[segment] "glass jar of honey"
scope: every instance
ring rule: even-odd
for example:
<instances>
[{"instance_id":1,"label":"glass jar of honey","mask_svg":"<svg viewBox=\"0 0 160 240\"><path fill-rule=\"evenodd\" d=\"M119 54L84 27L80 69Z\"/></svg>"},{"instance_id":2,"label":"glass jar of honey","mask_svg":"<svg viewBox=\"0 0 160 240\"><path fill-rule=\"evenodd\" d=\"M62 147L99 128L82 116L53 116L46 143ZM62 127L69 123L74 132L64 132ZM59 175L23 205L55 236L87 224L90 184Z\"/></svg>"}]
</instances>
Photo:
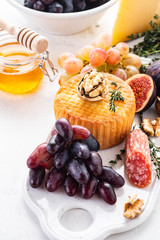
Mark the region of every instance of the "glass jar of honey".
<instances>
[{"instance_id":1,"label":"glass jar of honey","mask_svg":"<svg viewBox=\"0 0 160 240\"><path fill-rule=\"evenodd\" d=\"M6 31L0 30L0 90L10 93L17 94L23 94L35 90L39 85L43 77L46 73L45 68L46 53L41 55L37 54L33 52L29 49L19 44L14 38L14 37L7 33Z\"/></svg>"}]
</instances>

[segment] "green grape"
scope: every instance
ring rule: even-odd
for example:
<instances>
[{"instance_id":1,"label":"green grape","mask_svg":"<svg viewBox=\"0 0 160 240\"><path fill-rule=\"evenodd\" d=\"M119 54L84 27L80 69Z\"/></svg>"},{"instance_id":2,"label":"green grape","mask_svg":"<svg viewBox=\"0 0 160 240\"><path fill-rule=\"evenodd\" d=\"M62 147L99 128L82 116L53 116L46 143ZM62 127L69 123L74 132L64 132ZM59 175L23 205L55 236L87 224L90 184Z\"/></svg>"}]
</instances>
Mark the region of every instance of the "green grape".
<instances>
[{"instance_id":1,"label":"green grape","mask_svg":"<svg viewBox=\"0 0 160 240\"><path fill-rule=\"evenodd\" d=\"M89 61L89 55L92 49L93 51L94 47L91 45L87 45L77 51L76 56L78 58L82 60L83 62L88 63Z\"/></svg>"},{"instance_id":2,"label":"green grape","mask_svg":"<svg viewBox=\"0 0 160 240\"><path fill-rule=\"evenodd\" d=\"M64 62L63 67L65 70L67 74L75 74L79 73L82 69L83 68L83 64L82 60L79 59L75 57L73 58L69 58L65 61Z\"/></svg>"},{"instance_id":3,"label":"green grape","mask_svg":"<svg viewBox=\"0 0 160 240\"><path fill-rule=\"evenodd\" d=\"M85 73L93 69L94 69L94 67L90 65L87 65L84 67L83 68L81 71L81 73Z\"/></svg>"},{"instance_id":4,"label":"green grape","mask_svg":"<svg viewBox=\"0 0 160 240\"><path fill-rule=\"evenodd\" d=\"M89 61L93 67L98 67L104 64L106 60L106 55L107 55L105 50L101 48L95 48L90 52L89 57Z\"/></svg>"},{"instance_id":5,"label":"green grape","mask_svg":"<svg viewBox=\"0 0 160 240\"><path fill-rule=\"evenodd\" d=\"M63 54L62 52L58 58L58 62L59 66L63 68L64 61L68 59L68 58L72 58L76 56L75 55L69 52L64 52Z\"/></svg>"},{"instance_id":6,"label":"green grape","mask_svg":"<svg viewBox=\"0 0 160 240\"><path fill-rule=\"evenodd\" d=\"M120 52L121 56L125 57L126 56L129 54L129 48L128 44L124 42L122 42L118 43L115 47L115 49L116 49Z\"/></svg>"},{"instance_id":7,"label":"green grape","mask_svg":"<svg viewBox=\"0 0 160 240\"><path fill-rule=\"evenodd\" d=\"M114 48L111 47L106 53L107 53L106 62L112 65L117 65L121 60L121 56L119 51Z\"/></svg>"},{"instance_id":8,"label":"green grape","mask_svg":"<svg viewBox=\"0 0 160 240\"><path fill-rule=\"evenodd\" d=\"M62 83L64 83L76 74L71 74L63 73L65 74L61 74L59 78L59 82L58 80L60 86L64 84Z\"/></svg>"},{"instance_id":9,"label":"green grape","mask_svg":"<svg viewBox=\"0 0 160 240\"><path fill-rule=\"evenodd\" d=\"M127 78L129 78L133 76L134 75L139 73L139 71L135 66L129 65L128 65L125 70L126 74L127 74Z\"/></svg>"},{"instance_id":10,"label":"green grape","mask_svg":"<svg viewBox=\"0 0 160 240\"><path fill-rule=\"evenodd\" d=\"M125 66L125 67L129 65L131 65L137 68L138 70L142 64L141 61L140 57L138 55L131 53L129 53L122 61L123 66Z\"/></svg>"},{"instance_id":11,"label":"green grape","mask_svg":"<svg viewBox=\"0 0 160 240\"><path fill-rule=\"evenodd\" d=\"M122 79L122 80L126 80L127 79L127 75L124 69L118 68L117 68L111 73L114 75Z\"/></svg>"},{"instance_id":12,"label":"green grape","mask_svg":"<svg viewBox=\"0 0 160 240\"><path fill-rule=\"evenodd\" d=\"M104 49L106 52L112 45L112 39L111 35L110 35L106 33L103 34L96 39L96 41L91 44L95 47L98 47Z\"/></svg>"}]
</instances>

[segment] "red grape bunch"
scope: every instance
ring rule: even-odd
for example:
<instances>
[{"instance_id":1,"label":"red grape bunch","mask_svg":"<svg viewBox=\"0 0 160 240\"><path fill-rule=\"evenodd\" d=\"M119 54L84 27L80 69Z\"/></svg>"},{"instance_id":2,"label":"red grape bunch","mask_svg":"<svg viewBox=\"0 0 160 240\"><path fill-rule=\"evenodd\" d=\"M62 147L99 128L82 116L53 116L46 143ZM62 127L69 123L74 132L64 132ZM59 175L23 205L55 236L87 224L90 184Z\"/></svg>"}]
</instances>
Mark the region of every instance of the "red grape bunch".
<instances>
[{"instance_id":1,"label":"red grape bunch","mask_svg":"<svg viewBox=\"0 0 160 240\"><path fill-rule=\"evenodd\" d=\"M101 157L97 152L100 148L99 144L96 139L92 136L87 128L77 125L71 125L67 119L63 118L59 118L55 124L55 129L52 131L50 140L46 143L40 144L27 159L27 165L30 169L29 174L29 183L31 187L36 188L40 187L44 180L46 189L50 192L55 192L63 183L65 193L69 196L74 196L79 191L84 199L89 199L97 192L102 199L109 204L114 204L116 201L116 195L114 189L124 186L124 178L114 170L107 166L103 166ZM47 175L45 179L45 174Z\"/></svg>"}]
</instances>

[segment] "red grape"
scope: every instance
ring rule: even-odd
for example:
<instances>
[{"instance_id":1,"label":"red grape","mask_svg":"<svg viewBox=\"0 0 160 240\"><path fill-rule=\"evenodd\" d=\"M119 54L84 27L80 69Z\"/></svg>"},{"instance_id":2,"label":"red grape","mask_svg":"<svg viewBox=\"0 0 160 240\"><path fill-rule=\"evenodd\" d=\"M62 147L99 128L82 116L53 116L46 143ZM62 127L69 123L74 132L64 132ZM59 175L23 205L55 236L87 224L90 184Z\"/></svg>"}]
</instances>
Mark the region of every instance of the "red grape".
<instances>
[{"instance_id":1,"label":"red grape","mask_svg":"<svg viewBox=\"0 0 160 240\"><path fill-rule=\"evenodd\" d=\"M55 127L57 131L61 136L63 138L66 140L71 141L73 137L73 133L72 126L68 120L64 118L60 118L56 121L55 126Z\"/></svg>"},{"instance_id":2,"label":"red grape","mask_svg":"<svg viewBox=\"0 0 160 240\"><path fill-rule=\"evenodd\" d=\"M69 175L68 175L65 180L64 184L64 188L65 192L68 196L74 196L76 194L78 187L78 183L74 178Z\"/></svg>"},{"instance_id":3,"label":"red grape","mask_svg":"<svg viewBox=\"0 0 160 240\"><path fill-rule=\"evenodd\" d=\"M97 152L100 148L100 146L98 142L93 136L94 135L90 134L89 138L82 140L82 141L88 145L90 151L96 151Z\"/></svg>"},{"instance_id":4,"label":"red grape","mask_svg":"<svg viewBox=\"0 0 160 240\"><path fill-rule=\"evenodd\" d=\"M82 126L76 125L72 125L73 135L73 140L78 139L85 139L89 138L90 134L90 131L86 128Z\"/></svg>"},{"instance_id":5,"label":"red grape","mask_svg":"<svg viewBox=\"0 0 160 240\"><path fill-rule=\"evenodd\" d=\"M73 158L73 159L69 161L67 169L69 174L79 183L81 184L86 183L87 183L90 177L90 176L86 167L84 163L77 160L78 159Z\"/></svg>"},{"instance_id":6,"label":"red grape","mask_svg":"<svg viewBox=\"0 0 160 240\"><path fill-rule=\"evenodd\" d=\"M64 180L66 175L66 171L65 170L61 168L62 169L56 169L54 166L49 172L47 176L46 183L46 189L50 192L56 191L61 185L62 184Z\"/></svg>"},{"instance_id":7,"label":"red grape","mask_svg":"<svg viewBox=\"0 0 160 240\"><path fill-rule=\"evenodd\" d=\"M57 152L63 149L64 149L66 141L65 143L65 141L61 136L60 134L55 134L57 135L53 135L50 139L47 145L47 151L51 154L53 155Z\"/></svg>"},{"instance_id":8,"label":"red grape","mask_svg":"<svg viewBox=\"0 0 160 240\"><path fill-rule=\"evenodd\" d=\"M63 6L58 2L54 2L48 6L48 12L53 13L62 13L63 11Z\"/></svg>"},{"instance_id":9,"label":"red grape","mask_svg":"<svg viewBox=\"0 0 160 240\"><path fill-rule=\"evenodd\" d=\"M76 140L72 141L72 142L70 146L70 151L72 155L72 156L76 157L75 156L81 159L86 159L90 156L90 152L88 147L86 143L85 143L81 140Z\"/></svg>"},{"instance_id":10,"label":"red grape","mask_svg":"<svg viewBox=\"0 0 160 240\"><path fill-rule=\"evenodd\" d=\"M109 167L105 166L103 166L103 169L101 175L98 177L102 180L106 181L112 185L113 187L117 187L118 188L123 186L125 182L123 177L113 169Z\"/></svg>"},{"instance_id":11,"label":"red grape","mask_svg":"<svg viewBox=\"0 0 160 240\"><path fill-rule=\"evenodd\" d=\"M44 4L48 5L53 3L55 1L53 0L41 0Z\"/></svg>"},{"instance_id":12,"label":"red grape","mask_svg":"<svg viewBox=\"0 0 160 240\"><path fill-rule=\"evenodd\" d=\"M51 136L53 136L57 134L58 133L56 129L54 129L56 128L52 129L51 134Z\"/></svg>"},{"instance_id":13,"label":"red grape","mask_svg":"<svg viewBox=\"0 0 160 240\"><path fill-rule=\"evenodd\" d=\"M113 188L109 183L105 182L99 182L98 185L98 192L101 198L106 202L111 205L115 204L116 200L117 200L115 192Z\"/></svg>"},{"instance_id":14,"label":"red grape","mask_svg":"<svg viewBox=\"0 0 160 240\"><path fill-rule=\"evenodd\" d=\"M69 153L68 149L64 149L64 150L59 152L55 154L54 159L55 166L57 169L61 168L65 166L69 159Z\"/></svg>"},{"instance_id":15,"label":"red grape","mask_svg":"<svg viewBox=\"0 0 160 240\"><path fill-rule=\"evenodd\" d=\"M29 174L29 183L32 188L38 188L42 183L44 179L45 175L45 169L41 166L39 167L34 169L30 169Z\"/></svg>"},{"instance_id":16,"label":"red grape","mask_svg":"<svg viewBox=\"0 0 160 240\"><path fill-rule=\"evenodd\" d=\"M34 3L38 0L26 0L24 3L25 6L29 8L33 8Z\"/></svg>"},{"instance_id":17,"label":"red grape","mask_svg":"<svg viewBox=\"0 0 160 240\"><path fill-rule=\"evenodd\" d=\"M92 197L96 191L98 183L98 181L95 177L91 177L88 182L87 184L82 184L81 187L81 193L83 198L88 199Z\"/></svg>"},{"instance_id":18,"label":"red grape","mask_svg":"<svg viewBox=\"0 0 160 240\"><path fill-rule=\"evenodd\" d=\"M73 0L59 0L59 2L63 5L64 9L64 11L62 12L66 13L73 12L74 8L73 4Z\"/></svg>"},{"instance_id":19,"label":"red grape","mask_svg":"<svg viewBox=\"0 0 160 240\"><path fill-rule=\"evenodd\" d=\"M51 158L51 154L49 152L48 154L47 147L47 143L43 143L38 146L36 148L32 153L27 160L27 164L28 168L35 168L39 167L42 163L47 161Z\"/></svg>"},{"instance_id":20,"label":"red grape","mask_svg":"<svg viewBox=\"0 0 160 240\"><path fill-rule=\"evenodd\" d=\"M47 161L42 163L42 166L46 169L50 170L54 165L54 157L52 157Z\"/></svg>"},{"instance_id":21,"label":"red grape","mask_svg":"<svg viewBox=\"0 0 160 240\"><path fill-rule=\"evenodd\" d=\"M76 11L81 11L85 10L86 6L86 1L84 0L73 0L73 3Z\"/></svg>"},{"instance_id":22,"label":"red grape","mask_svg":"<svg viewBox=\"0 0 160 240\"><path fill-rule=\"evenodd\" d=\"M87 166L91 174L95 176L99 176L102 172L102 160L100 156L97 152L90 152L90 155L88 159L87 160Z\"/></svg>"},{"instance_id":23,"label":"red grape","mask_svg":"<svg viewBox=\"0 0 160 240\"><path fill-rule=\"evenodd\" d=\"M33 6L34 9L40 11L45 11L45 5L39 0L35 2Z\"/></svg>"}]
</instances>

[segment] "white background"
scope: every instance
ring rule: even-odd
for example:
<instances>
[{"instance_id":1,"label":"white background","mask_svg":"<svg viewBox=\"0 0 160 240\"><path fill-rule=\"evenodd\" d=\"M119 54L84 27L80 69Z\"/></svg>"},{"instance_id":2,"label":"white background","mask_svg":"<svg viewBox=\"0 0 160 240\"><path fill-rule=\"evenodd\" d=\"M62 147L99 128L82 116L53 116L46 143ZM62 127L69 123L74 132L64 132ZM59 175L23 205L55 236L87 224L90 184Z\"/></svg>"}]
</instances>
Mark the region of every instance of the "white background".
<instances>
[{"instance_id":1,"label":"white background","mask_svg":"<svg viewBox=\"0 0 160 240\"><path fill-rule=\"evenodd\" d=\"M54 118L53 103L55 94L58 88L58 82L50 83L47 78L44 78L40 86L36 92L29 94L16 96L0 91L0 192L0 239L5 240L46 240L48 239L44 234L35 215L30 210L25 203L23 198L22 191L23 183L25 175L28 170L26 166L26 160L28 156L39 143L43 142L52 127L54 123ZM103 31L111 31L116 15L115 7L112 7L99 22L99 28L96 24L86 31L82 33L72 36L52 36L48 34L44 34L49 38L49 47L51 58L57 68L57 58L60 53L64 51L71 51L74 53L76 49L92 42L99 33ZM160 209L159 205L160 199L160 193L158 199L151 216L140 226L130 231L123 233L110 236L107 240L134 240L134 239L138 240L142 239L149 240L154 237L156 240L160 234L160 230L159 226L160 222ZM37 29L26 19L24 19L20 12L8 4L5 0L0 0L0 15L12 22L20 26L27 26L35 30Z\"/></svg>"}]
</instances>

